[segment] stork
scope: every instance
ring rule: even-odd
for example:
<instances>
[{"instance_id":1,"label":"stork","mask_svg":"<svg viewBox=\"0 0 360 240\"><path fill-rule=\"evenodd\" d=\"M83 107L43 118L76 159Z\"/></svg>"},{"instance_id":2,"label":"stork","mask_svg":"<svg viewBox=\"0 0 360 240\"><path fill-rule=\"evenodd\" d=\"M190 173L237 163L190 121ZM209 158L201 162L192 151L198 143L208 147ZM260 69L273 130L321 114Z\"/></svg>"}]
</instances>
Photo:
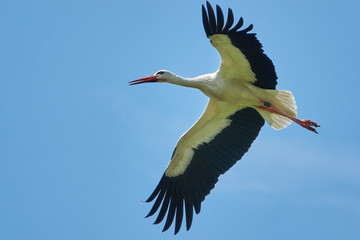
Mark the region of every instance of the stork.
<instances>
[{"instance_id":1,"label":"stork","mask_svg":"<svg viewBox=\"0 0 360 240\"><path fill-rule=\"evenodd\" d=\"M166 70L161 70L152 75L129 82L130 85L153 82L164 82L198 89L209 97L208 105L200 118L179 140L172 155L171 160L157 186L146 202L156 201L146 217L152 216L160 208L158 215L154 223L158 224L167 216L163 230L168 230L175 218L175 234L179 233L184 215L186 220L186 229L189 230L192 224L194 210L197 215L201 208L201 203L214 187L220 175L225 173L246 153L257 136L265 121L273 128L277 130L283 129L293 122L317 134L315 128L320 126L309 120L300 120L296 118L297 108L294 97L290 91L274 90L277 83L277 77L273 63L264 53L261 43L257 39L254 33L248 33L254 28L252 24L242 30L243 17L233 27L234 19L232 9L228 9L226 23L224 19L224 15L220 7L216 4L216 15L210 3L206 2L207 9L202 4L202 18L205 32L211 43L218 51L221 57L220 69L213 73L203 75L193 78L184 78Z\"/></svg>"}]
</instances>

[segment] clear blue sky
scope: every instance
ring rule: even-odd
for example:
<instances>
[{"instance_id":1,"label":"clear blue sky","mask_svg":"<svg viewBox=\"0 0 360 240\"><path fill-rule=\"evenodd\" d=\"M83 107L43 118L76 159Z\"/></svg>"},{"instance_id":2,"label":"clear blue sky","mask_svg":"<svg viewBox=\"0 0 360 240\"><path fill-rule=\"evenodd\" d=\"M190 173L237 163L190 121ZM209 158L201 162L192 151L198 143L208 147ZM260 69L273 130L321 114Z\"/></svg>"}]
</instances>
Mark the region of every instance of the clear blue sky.
<instances>
[{"instance_id":1,"label":"clear blue sky","mask_svg":"<svg viewBox=\"0 0 360 240\"><path fill-rule=\"evenodd\" d=\"M244 16L245 24L252 23L265 51L275 64L279 80L278 88L291 90L296 98L299 110L299 117L312 119L321 125L318 136L294 124L281 131L275 131L266 125L248 153L233 168L220 178L215 188L202 204L202 214L195 216L190 232L183 230L173 238L173 226L167 233L161 233L162 226L152 226L154 219L143 219L152 206L143 202L154 189L167 165L177 140L196 120L204 109L208 99L198 91L165 84L151 84L129 87L126 82L151 74L160 69L167 69L186 77L192 77L217 70L220 60L217 52L210 44L204 33L201 20L201 6L205 1L192 0L174 1L0 1L0 239L9 240L114 239L357 239L360 235L360 210L359 77L360 1L264 1L245 0L210 1L225 8L231 7L236 17Z\"/></svg>"}]
</instances>

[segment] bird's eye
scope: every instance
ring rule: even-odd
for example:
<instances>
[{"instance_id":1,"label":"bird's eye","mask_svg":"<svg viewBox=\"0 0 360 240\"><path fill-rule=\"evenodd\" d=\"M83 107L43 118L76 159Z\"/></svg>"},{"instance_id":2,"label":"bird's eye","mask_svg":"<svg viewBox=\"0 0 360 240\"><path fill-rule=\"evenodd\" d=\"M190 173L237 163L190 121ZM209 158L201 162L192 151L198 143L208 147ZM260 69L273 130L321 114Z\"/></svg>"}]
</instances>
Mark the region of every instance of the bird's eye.
<instances>
[{"instance_id":1,"label":"bird's eye","mask_svg":"<svg viewBox=\"0 0 360 240\"><path fill-rule=\"evenodd\" d=\"M164 71L158 71L157 74L161 74L160 75L164 73Z\"/></svg>"}]
</instances>

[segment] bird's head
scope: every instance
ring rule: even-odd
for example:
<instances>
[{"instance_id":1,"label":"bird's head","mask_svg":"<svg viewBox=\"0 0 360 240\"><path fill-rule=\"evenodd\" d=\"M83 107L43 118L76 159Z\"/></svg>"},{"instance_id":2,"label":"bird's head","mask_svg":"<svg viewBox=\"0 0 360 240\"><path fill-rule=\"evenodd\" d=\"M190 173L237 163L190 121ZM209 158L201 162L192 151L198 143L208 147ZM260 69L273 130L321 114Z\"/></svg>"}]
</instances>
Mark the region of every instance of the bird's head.
<instances>
[{"instance_id":1,"label":"bird's head","mask_svg":"<svg viewBox=\"0 0 360 240\"><path fill-rule=\"evenodd\" d=\"M165 82L173 76L175 75L169 71L165 70L160 70L155 73L155 74L145 77L135 80L129 82L130 85L141 84L141 83L158 82Z\"/></svg>"}]
</instances>

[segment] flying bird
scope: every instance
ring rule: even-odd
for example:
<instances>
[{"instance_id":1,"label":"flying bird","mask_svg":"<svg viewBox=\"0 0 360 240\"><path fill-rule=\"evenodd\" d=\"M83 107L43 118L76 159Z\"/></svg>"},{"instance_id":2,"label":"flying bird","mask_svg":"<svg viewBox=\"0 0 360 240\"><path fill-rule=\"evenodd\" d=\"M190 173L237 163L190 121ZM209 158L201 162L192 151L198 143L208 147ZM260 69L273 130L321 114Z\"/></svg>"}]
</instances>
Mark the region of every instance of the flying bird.
<instances>
[{"instance_id":1,"label":"flying bird","mask_svg":"<svg viewBox=\"0 0 360 240\"><path fill-rule=\"evenodd\" d=\"M221 57L220 67L216 72L199 76L194 78L184 78L166 70L161 70L152 75L129 82L130 85L153 82L164 82L198 89L209 97L208 105L200 118L179 140L172 155L171 160L157 186L146 202L156 201L146 217L153 216L159 209L155 224L161 223L167 215L163 231L167 230L175 220L175 235L179 232L185 215L187 231L191 228L194 210L197 215L201 208L201 203L214 187L219 176L231 168L248 150L266 121L271 127L277 130L283 129L293 122L317 134L315 128L320 126L309 120L300 120L296 118L297 108L294 97L290 91L275 90L277 83L277 77L273 63L264 52L261 44L256 37L256 33L249 33L253 28L252 24L245 28L241 29L243 25L243 17L234 26L234 18L232 10L228 9L226 22L221 8L216 4L216 15L210 3L206 1L206 8L202 4L202 18L206 36L210 39L210 43L216 48Z\"/></svg>"}]
</instances>

